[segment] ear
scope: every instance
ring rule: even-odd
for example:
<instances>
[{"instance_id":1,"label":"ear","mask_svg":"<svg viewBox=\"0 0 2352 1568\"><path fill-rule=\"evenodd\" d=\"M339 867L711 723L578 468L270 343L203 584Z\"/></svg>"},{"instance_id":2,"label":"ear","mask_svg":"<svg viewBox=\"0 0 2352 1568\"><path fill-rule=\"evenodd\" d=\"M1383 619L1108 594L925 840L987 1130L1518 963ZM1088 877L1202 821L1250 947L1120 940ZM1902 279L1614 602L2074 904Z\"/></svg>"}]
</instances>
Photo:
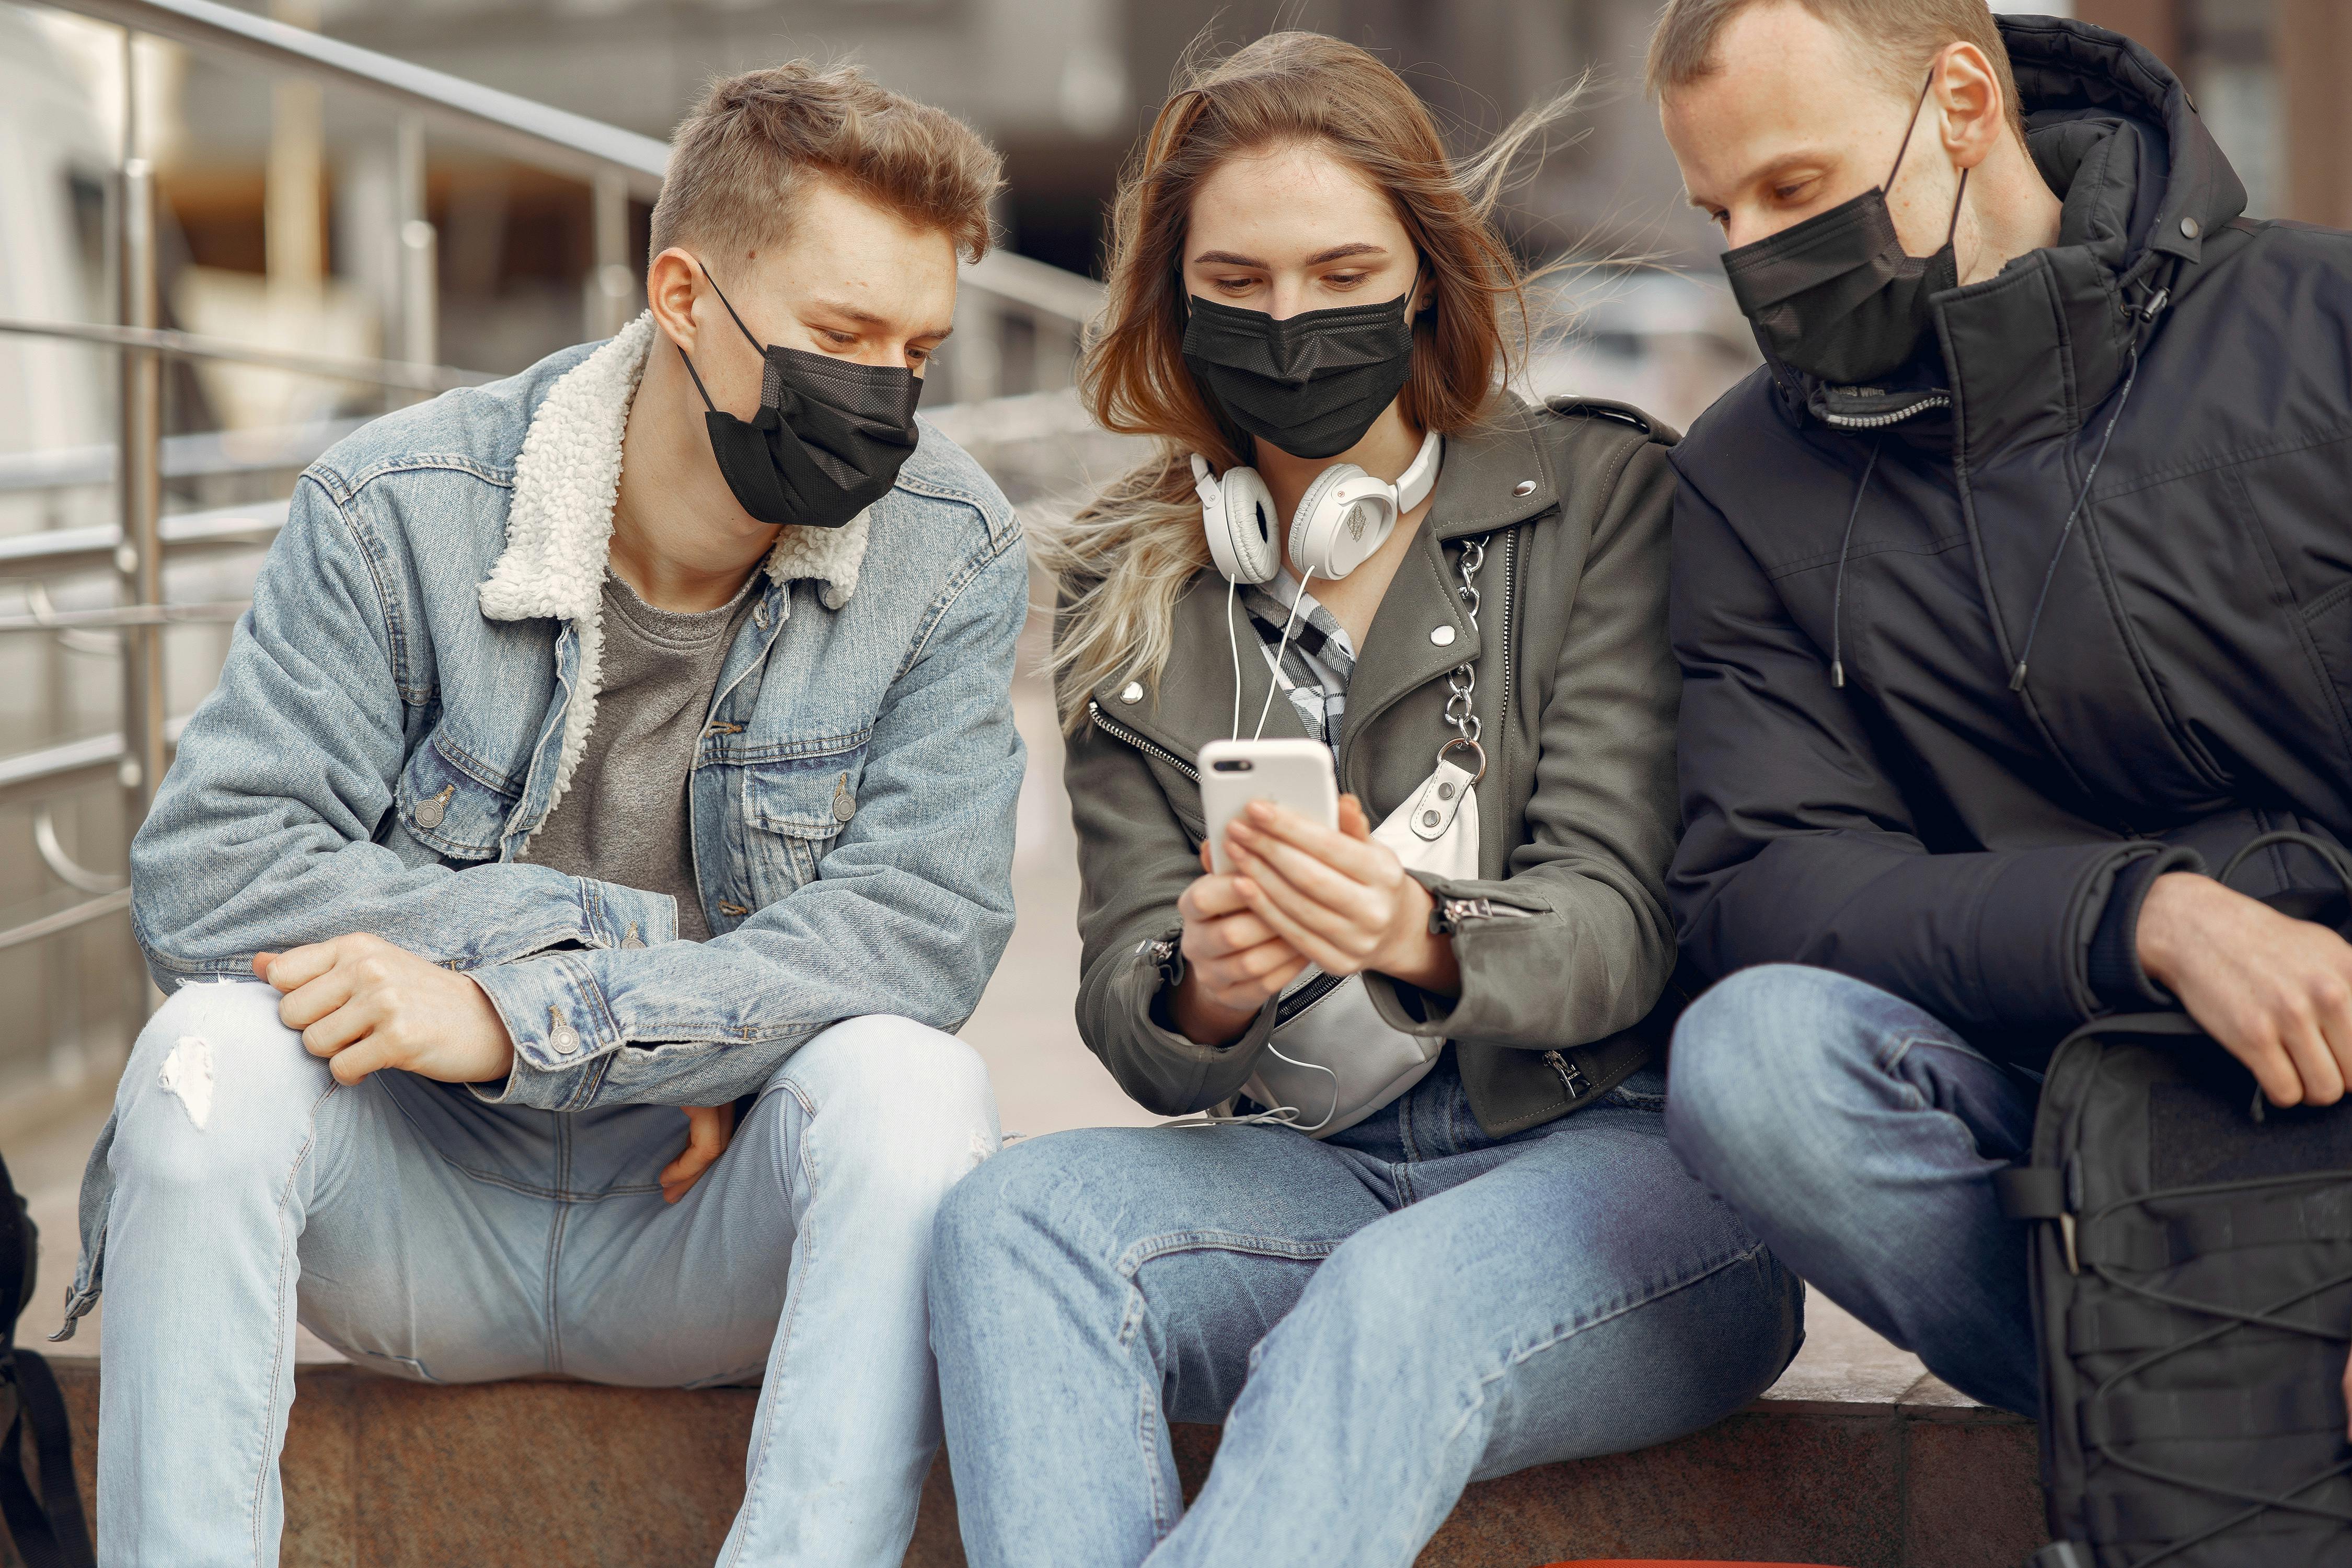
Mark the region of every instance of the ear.
<instances>
[{"instance_id":1,"label":"ear","mask_svg":"<svg viewBox=\"0 0 2352 1568\"><path fill-rule=\"evenodd\" d=\"M657 326L676 346L690 355L696 351L698 330L696 305L698 298L705 290L701 269L690 253L674 246L655 257L647 270L646 295L650 310Z\"/></svg>"},{"instance_id":2,"label":"ear","mask_svg":"<svg viewBox=\"0 0 2352 1568\"><path fill-rule=\"evenodd\" d=\"M1974 168L1987 158L2008 132L2008 108L1997 76L1982 50L1973 44L1962 42L1948 46L1934 68L1933 91L1938 108L1942 141L1955 165L1963 170Z\"/></svg>"}]
</instances>

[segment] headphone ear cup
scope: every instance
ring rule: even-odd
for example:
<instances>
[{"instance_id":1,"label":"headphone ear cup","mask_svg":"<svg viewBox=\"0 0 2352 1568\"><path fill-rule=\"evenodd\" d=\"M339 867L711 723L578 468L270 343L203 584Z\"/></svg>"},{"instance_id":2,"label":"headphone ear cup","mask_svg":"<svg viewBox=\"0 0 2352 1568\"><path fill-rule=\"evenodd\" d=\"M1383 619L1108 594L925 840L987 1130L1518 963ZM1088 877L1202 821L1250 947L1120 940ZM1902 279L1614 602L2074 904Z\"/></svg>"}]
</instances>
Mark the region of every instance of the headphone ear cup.
<instances>
[{"instance_id":1,"label":"headphone ear cup","mask_svg":"<svg viewBox=\"0 0 2352 1568\"><path fill-rule=\"evenodd\" d=\"M1300 569L1330 581L1344 577L1379 547L1392 527L1396 512L1392 488L1372 479L1358 465L1340 462L1319 472L1302 497L1289 532L1289 555Z\"/></svg>"},{"instance_id":2,"label":"headphone ear cup","mask_svg":"<svg viewBox=\"0 0 2352 1568\"><path fill-rule=\"evenodd\" d=\"M1214 563L1223 575L1235 584L1258 584L1272 581L1279 569L1279 555L1274 531L1275 509L1269 490L1255 469L1238 466L1218 479L1219 505L1204 509L1204 529Z\"/></svg>"}]
</instances>

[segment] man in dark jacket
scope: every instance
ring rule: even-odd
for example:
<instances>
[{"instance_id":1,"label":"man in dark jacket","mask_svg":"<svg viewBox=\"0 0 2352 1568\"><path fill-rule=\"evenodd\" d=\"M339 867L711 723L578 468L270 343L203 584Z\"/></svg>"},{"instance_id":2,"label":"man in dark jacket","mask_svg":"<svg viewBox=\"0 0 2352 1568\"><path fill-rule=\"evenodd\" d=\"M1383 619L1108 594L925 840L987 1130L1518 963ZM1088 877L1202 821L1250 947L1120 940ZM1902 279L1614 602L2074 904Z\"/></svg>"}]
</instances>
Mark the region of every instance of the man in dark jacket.
<instances>
[{"instance_id":1,"label":"man in dark jacket","mask_svg":"<svg viewBox=\"0 0 2352 1568\"><path fill-rule=\"evenodd\" d=\"M2028 1148L2041 1065L2057 1038L2095 1013L2183 1005L2279 1104L2335 1102L2352 1071L2352 945L2248 897L2333 880L2318 856L2270 847L2217 880L2241 845L2279 827L2352 841L2352 236L2241 217L2244 191L2166 68L2128 39L2070 20L1990 17L1981 0L1673 0L1654 40L1650 73L1691 197L1727 231L1726 268L1768 363L1712 408L1679 448L1673 630L1686 681L1679 729L1685 834L1669 881L1686 958L1720 984L1687 1013L1676 1038L1670 1123L1682 1153L1801 1274L1972 1396L2031 1411L2038 1388L2021 1234L1998 1213L1990 1176Z\"/></svg>"}]
</instances>

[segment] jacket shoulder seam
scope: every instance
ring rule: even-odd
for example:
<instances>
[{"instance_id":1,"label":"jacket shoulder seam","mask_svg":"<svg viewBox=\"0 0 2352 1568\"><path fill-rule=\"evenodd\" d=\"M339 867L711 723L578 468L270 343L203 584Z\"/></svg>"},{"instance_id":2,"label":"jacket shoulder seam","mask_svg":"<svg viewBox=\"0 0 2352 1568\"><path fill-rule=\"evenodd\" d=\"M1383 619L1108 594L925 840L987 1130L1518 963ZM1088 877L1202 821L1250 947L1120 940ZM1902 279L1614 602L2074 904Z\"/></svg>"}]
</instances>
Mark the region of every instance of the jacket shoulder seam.
<instances>
[{"instance_id":1,"label":"jacket shoulder seam","mask_svg":"<svg viewBox=\"0 0 2352 1568\"><path fill-rule=\"evenodd\" d=\"M386 582L381 560L383 552L352 514L348 502L358 498L356 486L349 497L339 497L324 483L319 486L362 558L377 597L379 610L391 647L391 677L403 700L419 706L430 699L430 691L414 680L410 666L408 639L396 595Z\"/></svg>"},{"instance_id":2,"label":"jacket shoulder seam","mask_svg":"<svg viewBox=\"0 0 2352 1568\"><path fill-rule=\"evenodd\" d=\"M930 638L968 586L996 563L1021 536L1017 524L1000 538L992 530L987 547L969 557L950 580L910 644L906 657L892 677L893 685L908 674L921 661Z\"/></svg>"}]
</instances>

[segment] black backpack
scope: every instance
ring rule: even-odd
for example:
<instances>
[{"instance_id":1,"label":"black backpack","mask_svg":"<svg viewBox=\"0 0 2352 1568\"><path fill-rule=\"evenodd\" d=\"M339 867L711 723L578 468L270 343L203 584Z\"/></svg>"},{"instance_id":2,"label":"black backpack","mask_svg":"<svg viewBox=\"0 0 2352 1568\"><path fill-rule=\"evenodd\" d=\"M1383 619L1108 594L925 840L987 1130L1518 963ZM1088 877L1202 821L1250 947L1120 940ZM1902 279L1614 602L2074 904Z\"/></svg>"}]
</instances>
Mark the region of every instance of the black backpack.
<instances>
[{"instance_id":1,"label":"black backpack","mask_svg":"<svg viewBox=\"0 0 2352 1568\"><path fill-rule=\"evenodd\" d=\"M2032 1160L1996 1177L2005 1210L2033 1224L2030 1271L2042 1374L2042 1464L2053 1543L2034 1557L2032 1568L2340 1568L2352 1563L2352 1452L2343 1386L2352 1331L2352 1096L2327 1109L2267 1107L2251 1074L2181 1012L2098 1018L2076 1031L2053 1053L2039 1105ZM2268 900L2276 908L2344 929L2345 900L2295 893ZM2245 846L2221 879L2258 848L2291 841L2316 852L2352 884L2336 848L2300 834L2266 834Z\"/></svg>"},{"instance_id":2,"label":"black backpack","mask_svg":"<svg viewBox=\"0 0 2352 1568\"><path fill-rule=\"evenodd\" d=\"M36 1286L38 1235L24 1201L0 1162L0 1386L12 1395L5 1436L0 1437L0 1515L26 1568L94 1568L95 1559L76 1480L68 1416L54 1374L42 1356L15 1344L16 1320ZM37 1499L23 1460L23 1439L28 1436L37 1457L40 1488Z\"/></svg>"}]
</instances>

